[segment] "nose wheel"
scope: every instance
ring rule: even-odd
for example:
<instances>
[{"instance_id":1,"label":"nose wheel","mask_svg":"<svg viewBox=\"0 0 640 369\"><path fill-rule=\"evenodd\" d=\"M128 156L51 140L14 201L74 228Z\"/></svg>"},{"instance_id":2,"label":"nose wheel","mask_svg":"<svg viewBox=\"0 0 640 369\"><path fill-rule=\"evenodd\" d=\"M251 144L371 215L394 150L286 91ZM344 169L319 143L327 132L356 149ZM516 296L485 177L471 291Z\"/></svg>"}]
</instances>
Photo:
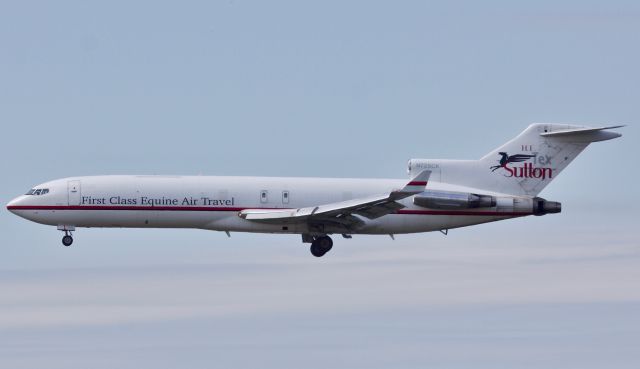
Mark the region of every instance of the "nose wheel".
<instances>
[{"instance_id":1,"label":"nose wheel","mask_svg":"<svg viewBox=\"0 0 640 369\"><path fill-rule=\"evenodd\" d=\"M320 257L324 256L327 252L331 250L333 243L332 239L328 236L322 236L314 239L310 247L310 250L313 256Z\"/></svg>"},{"instance_id":2,"label":"nose wheel","mask_svg":"<svg viewBox=\"0 0 640 369\"><path fill-rule=\"evenodd\" d=\"M65 231L65 236L63 236L62 240L62 244L67 247L72 245L73 241L73 238L70 233L71 232Z\"/></svg>"}]
</instances>

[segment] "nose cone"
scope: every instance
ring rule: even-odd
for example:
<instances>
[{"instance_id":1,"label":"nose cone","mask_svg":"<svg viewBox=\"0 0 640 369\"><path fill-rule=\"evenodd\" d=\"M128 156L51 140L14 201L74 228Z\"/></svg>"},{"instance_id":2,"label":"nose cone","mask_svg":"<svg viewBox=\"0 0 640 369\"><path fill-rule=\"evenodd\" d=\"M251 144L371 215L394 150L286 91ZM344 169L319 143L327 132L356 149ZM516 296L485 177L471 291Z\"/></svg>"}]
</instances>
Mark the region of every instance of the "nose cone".
<instances>
[{"instance_id":1,"label":"nose cone","mask_svg":"<svg viewBox=\"0 0 640 369\"><path fill-rule=\"evenodd\" d=\"M20 196L16 198L15 198L9 202L6 206L9 211L15 214L18 209L24 198L24 196Z\"/></svg>"}]
</instances>

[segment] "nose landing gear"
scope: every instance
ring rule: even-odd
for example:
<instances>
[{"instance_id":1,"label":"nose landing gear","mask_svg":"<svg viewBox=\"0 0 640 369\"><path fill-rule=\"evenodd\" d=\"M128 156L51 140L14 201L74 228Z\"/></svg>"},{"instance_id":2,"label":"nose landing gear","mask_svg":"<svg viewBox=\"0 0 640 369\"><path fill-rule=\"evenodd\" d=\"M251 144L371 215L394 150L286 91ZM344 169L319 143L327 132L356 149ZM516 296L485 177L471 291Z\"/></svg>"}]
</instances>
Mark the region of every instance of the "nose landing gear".
<instances>
[{"instance_id":1,"label":"nose landing gear","mask_svg":"<svg viewBox=\"0 0 640 369\"><path fill-rule=\"evenodd\" d=\"M71 245L73 242L73 238L70 232L69 231L65 231L65 236L63 236L62 240L62 244L65 246L71 246Z\"/></svg>"},{"instance_id":2,"label":"nose landing gear","mask_svg":"<svg viewBox=\"0 0 640 369\"><path fill-rule=\"evenodd\" d=\"M322 236L314 239L310 247L310 250L313 256L320 257L324 256L327 252L331 250L333 243L332 239L328 236Z\"/></svg>"},{"instance_id":3,"label":"nose landing gear","mask_svg":"<svg viewBox=\"0 0 640 369\"><path fill-rule=\"evenodd\" d=\"M76 230L75 229L75 226L67 225L58 225L58 229L59 231L63 231L65 235L64 235L62 239L62 243L63 245L68 247L69 245L70 247L73 242L72 231Z\"/></svg>"}]
</instances>

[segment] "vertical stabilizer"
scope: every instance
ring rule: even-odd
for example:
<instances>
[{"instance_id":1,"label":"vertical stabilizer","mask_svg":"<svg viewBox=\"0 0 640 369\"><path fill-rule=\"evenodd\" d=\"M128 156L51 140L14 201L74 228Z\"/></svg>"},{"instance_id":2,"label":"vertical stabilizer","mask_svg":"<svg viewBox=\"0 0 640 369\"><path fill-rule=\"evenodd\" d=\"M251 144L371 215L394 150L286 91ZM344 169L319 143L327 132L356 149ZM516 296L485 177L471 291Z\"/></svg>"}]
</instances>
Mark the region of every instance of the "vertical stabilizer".
<instances>
[{"instance_id":1,"label":"vertical stabilizer","mask_svg":"<svg viewBox=\"0 0 640 369\"><path fill-rule=\"evenodd\" d=\"M413 176L420 170L430 169L433 173L431 177L434 181L487 190L506 194L528 196L536 196L572 162L590 143L621 137L620 133L608 131L619 126L594 128L567 124L537 123L529 126L522 133L478 160L447 160L413 159L409 161L409 171Z\"/></svg>"}]
</instances>

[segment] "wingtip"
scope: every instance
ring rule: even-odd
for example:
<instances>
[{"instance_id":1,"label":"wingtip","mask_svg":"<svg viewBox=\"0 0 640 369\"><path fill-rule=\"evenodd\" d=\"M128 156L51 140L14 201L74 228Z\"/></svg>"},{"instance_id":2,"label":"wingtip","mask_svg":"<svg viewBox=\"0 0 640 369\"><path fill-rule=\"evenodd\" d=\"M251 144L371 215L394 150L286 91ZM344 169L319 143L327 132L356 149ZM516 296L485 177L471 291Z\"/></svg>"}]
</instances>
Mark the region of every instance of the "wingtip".
<instances>
[{"instance_id":1,"label":"wingtip","mask_svg":"<svg viewBox=\"0 0 640 369\"><path fill-rule=\"evenodd\" d=\"M423 191L427 185L432 171L430 170L423 170L409 181L400 192L407 193L419 193Z\"/></svg>"},{"instance_id":2,"label":"wingtip","mask_svg":"<svg viewBox=\"0 0 640 369\"><path fill-rule=\"evenodd\" d=\"M431 170L426 169L422 171L412 179L411 179L410 183L415 182L424 182L425 186L428 181L432 172Z\"/></svg>"}]
</instances>

